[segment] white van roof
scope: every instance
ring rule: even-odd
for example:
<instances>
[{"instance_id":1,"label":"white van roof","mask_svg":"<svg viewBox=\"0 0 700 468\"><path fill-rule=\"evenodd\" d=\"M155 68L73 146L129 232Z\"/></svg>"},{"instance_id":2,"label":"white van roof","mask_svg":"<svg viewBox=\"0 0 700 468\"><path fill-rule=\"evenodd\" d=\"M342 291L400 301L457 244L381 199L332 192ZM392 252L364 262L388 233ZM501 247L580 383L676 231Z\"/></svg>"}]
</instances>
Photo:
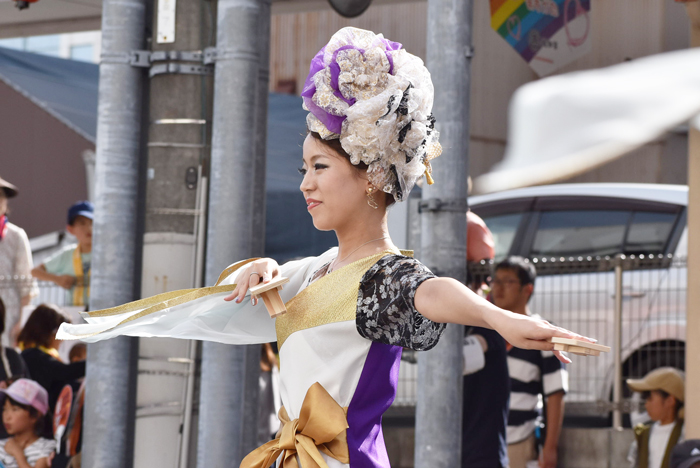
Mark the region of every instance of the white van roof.
<instances>
[{"instance_id":1,"label":"white van roof","mask_svg":"<svg viewBox=\"0 0 700 468\"><path fill-rule=\"evenodd\" d=\"M583 196L632 199L668 203L687 206L688 202L688 185L651 184L613 183L584 183L580 184L556 184L531 187L511 190L484 195L473 196L469 198L469 205L474 206L495 201L531 197Z\"/></svg>"}]
</instances>

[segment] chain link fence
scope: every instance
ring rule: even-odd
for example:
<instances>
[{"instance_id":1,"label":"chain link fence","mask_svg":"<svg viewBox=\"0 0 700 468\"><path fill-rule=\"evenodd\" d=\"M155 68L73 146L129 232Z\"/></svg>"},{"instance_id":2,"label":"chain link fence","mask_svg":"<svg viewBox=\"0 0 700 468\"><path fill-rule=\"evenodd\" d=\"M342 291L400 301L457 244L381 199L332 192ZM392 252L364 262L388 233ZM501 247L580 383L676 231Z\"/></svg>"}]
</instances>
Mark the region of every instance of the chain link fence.
<instances>
[{"instance_id":1,"label":"chain link fence","mask_svg":"<svg viewBox=\"0 0 700 468\"><path fill-rule=\"evenodd\" d=\"M537 314L557 325L597 339L599 343L611 346L612 350L597 357L570 356L573 362L568 366L570 387L566 399L566 416L571 417L608 417L615 408L630 415L633 422L641 407L639 399L630 394L624 382L628 378L637 378L658 367L669 366L685 369L685 343L687 268L687 259L663 255L562 258L541 258L529 260L536 266L538 275L529 307L533 314ZM405 351L400 371L399 386L394 406L406 407L415 406L417 378L416 352ZM493 266L490 261L468 265L470 284L489 284ZM616 379L622 383L622 399L618 405L613 403L613 387ZM619 353L621 366L617 376L615 370L615 353ZM620 330L621 346L614 347L616 330ZM616 316L616 298L620 298L621 312ZM616 280L616 267L621 274L621 288Z\"/></svg>"}]
</instances>

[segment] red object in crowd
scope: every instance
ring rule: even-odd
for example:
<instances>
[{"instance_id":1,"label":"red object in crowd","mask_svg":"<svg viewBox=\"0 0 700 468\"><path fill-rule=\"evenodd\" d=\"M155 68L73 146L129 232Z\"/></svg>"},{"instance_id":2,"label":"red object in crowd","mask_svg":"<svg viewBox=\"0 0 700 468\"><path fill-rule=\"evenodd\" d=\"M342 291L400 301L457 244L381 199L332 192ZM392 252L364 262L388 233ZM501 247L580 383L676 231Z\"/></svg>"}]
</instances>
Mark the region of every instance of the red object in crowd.
<instances>
[{"instance_id":1,"label":"red object in crowd","mask_svg":"<svg viewBox=\"0 0 700 468\"><path fill-rule=\"evenodd\" d=\"M493 259L495 254L495 244L492 234L482 219L470 210L467 214L467 261L472 262Z\"/></svg>"}]
</instances>

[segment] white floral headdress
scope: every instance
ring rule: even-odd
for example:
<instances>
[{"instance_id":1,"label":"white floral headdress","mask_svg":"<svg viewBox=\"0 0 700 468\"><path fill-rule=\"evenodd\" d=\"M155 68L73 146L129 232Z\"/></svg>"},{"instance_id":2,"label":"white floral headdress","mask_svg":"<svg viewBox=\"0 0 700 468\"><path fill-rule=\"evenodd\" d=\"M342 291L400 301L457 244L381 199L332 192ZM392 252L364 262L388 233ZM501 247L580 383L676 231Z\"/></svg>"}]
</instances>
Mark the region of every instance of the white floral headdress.
<instances>
[{"instance_id":1,"label":"white floral headdress","mask_svg":"<svg viewBox=\"0 0 700 468\"><path fill-rule=\"evenodd\" d=\"M307 127L327 140L339 139L344 150L350 155L352 164L365 163L368 167L368 176L373 185L387 193L391 193L397 201L404 201L418 179L425 173L428 183L432 184L430 160L440 155L439 133L434 129L435 120L431 113L434 91L429 73L421 59L403 50L402 46L370 31L347 27L335 33L328 44L318 52L312 61L302 94L307 115Z\"/></svg>"}]
</instances>

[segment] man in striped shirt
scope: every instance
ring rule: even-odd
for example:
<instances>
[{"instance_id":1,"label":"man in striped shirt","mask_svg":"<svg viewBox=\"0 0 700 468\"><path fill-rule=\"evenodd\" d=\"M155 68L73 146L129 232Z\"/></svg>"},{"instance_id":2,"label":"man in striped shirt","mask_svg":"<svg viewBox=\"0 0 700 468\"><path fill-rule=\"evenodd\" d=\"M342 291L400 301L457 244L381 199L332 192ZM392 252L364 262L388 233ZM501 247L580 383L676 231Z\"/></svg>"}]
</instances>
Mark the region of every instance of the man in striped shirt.
<instances>
[{"instance_id":1,"label":"man in striped shirt","mask_svg":"<svg viewBox=\"0 0 700 468\"><path fill-rule=\"evenodd\" d=\"M511 388L509 413L507 431L508 455L510 462L510 468L526 468L528 461L539 460L539 468L557 468L557 449L564 411L564 396L568 388L568 375L564 365L550 352L518 349L508 345L508 364ZM533 293L536 271L533 265L520 257L510 257L496 265L492 284L492 295L495 305L507 310L526 315L532 315L527 306L529 300ZM542 409L544 409L545 435L541 453L537 454L535 430L538 424Z\"/></svg>"}]
</instances>

